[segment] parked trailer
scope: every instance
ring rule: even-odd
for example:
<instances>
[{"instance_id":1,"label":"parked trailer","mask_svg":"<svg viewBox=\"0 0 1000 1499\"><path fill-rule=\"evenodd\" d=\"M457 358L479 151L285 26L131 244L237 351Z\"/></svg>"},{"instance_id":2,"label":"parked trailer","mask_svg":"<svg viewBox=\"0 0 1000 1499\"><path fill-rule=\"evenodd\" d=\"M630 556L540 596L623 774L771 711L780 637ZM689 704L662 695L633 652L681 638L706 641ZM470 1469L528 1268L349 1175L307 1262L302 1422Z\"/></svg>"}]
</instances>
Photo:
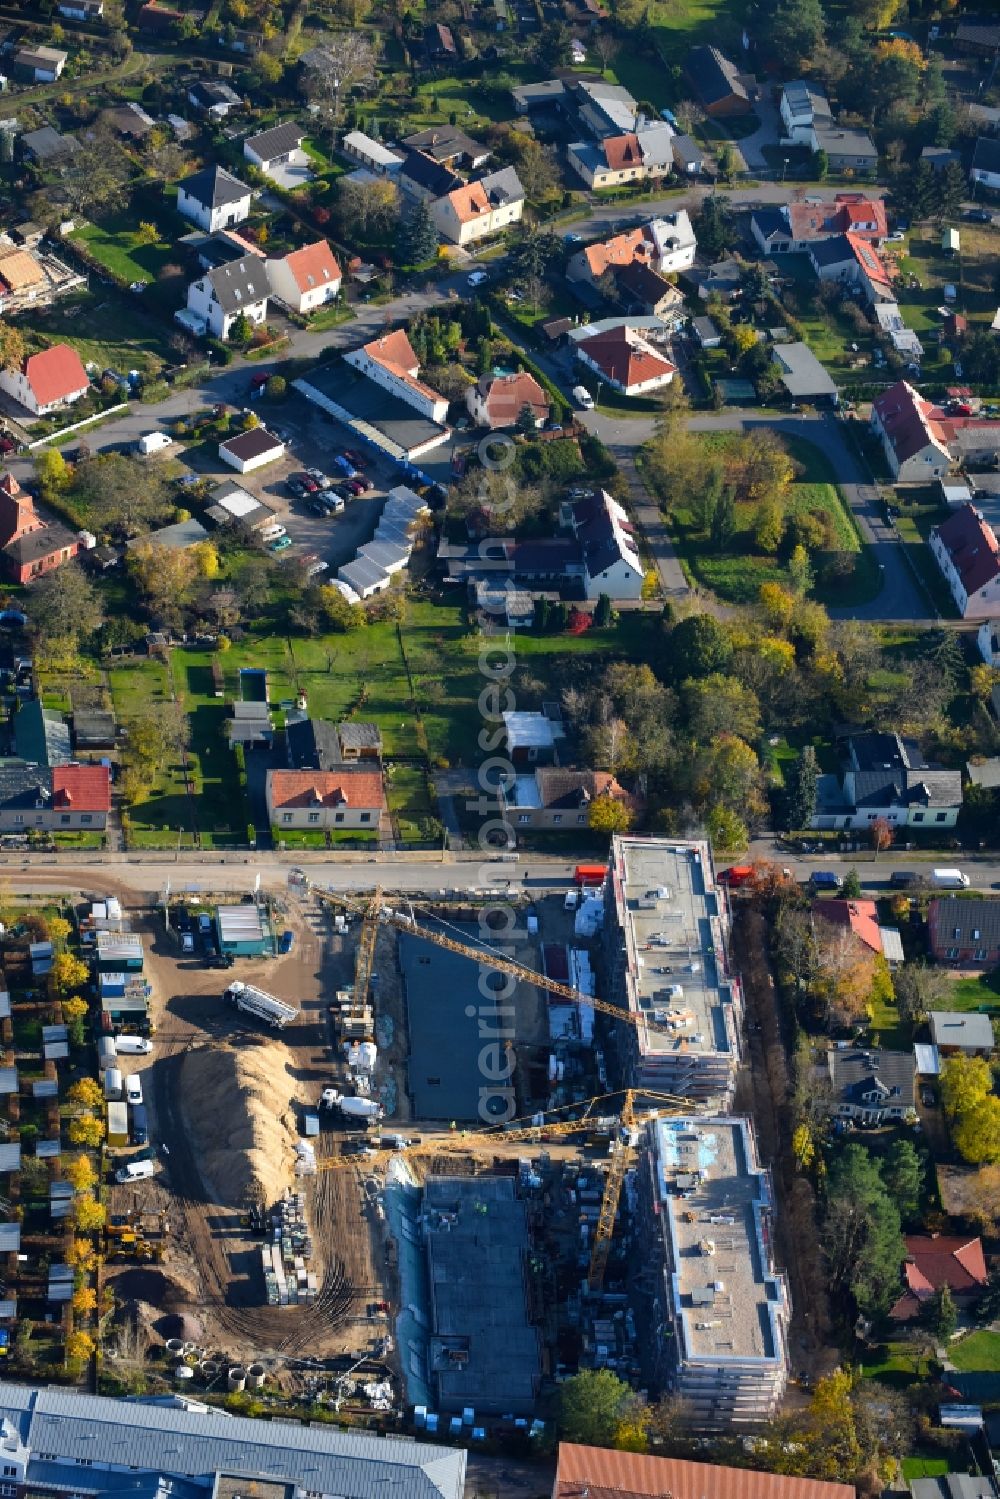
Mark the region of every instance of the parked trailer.
<instances>
[{"instance_id":1,"label":"parked trailer","mask_svg":"<svg viewBox=\"0 0 1000 1499\"><path fill-rule=\"evenodd\" d=\"M226 998L239 1009L260 1019L277 1028L281 1028L297 1018L299 1013L296 1008L255 986L236 980L225 990Z\"/></svg>"},{"instance_id":2,"label":"parked trailer","mask_svg":"<svg viewBox=\"0 0 1000 1499\"><path fill-rule=\"evenodd\" d=\"M98 1044L98 1059L99 1071L103 1074L110 1067L115 1066L117 1057L117 1049L115 1040L113 1036L108 1035L99 1037Z\"/></svg>"}]
</instances>

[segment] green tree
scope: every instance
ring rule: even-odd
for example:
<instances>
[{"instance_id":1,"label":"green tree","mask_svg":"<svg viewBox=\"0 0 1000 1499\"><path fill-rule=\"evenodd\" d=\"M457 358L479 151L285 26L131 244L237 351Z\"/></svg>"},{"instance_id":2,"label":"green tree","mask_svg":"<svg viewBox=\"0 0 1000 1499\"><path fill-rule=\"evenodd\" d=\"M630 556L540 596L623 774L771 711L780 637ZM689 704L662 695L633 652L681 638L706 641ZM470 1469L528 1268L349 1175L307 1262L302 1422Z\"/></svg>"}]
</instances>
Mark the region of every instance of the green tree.
<instances>
[{"instance_id":1,"label":"green tree","mask_svg":"<svg viewBox=\"0 0 1000 1499\"><path fill-rule=\"evenodd\" d=\"M786 775L785 805L788 829L801 830L810 828L816 809L819 771L815 750L812 745L806 745Z\"/></svg>"},{"instance_id":2,"label":"green tree","mask_svg":"<svg viewBox=\"0 0 1000 1499\"><path fill-rule=\"evenodd\" d=\"M841 893L842 898L849 900L856 900L862 898L862 888L859 874L855 868L850 868L844 878Z\"/></svg>"},{"instance_id":3,"label":"green tree","mask_svg":"<svg viewBox=\"0 0 1000 1499\"><path fill-rule=\"evenodd\" d=\"M938 1343L946 1345L956 1330L958 1322L958 1312L949 1286L945 1283L935 1290L921 1310L921 1320L931 1331Z\"/></svg>"},{"instance_id":4,"label":"green tree","mask_svg":"<svg viewBox=\"0 0 1000 1499\"><path fill-rule=\"evenodd\" d=\"M960 162L949 162L942 172L938 174L938 188L937 211L939 218L957 218L961 210L961 206L966 193L966 182Z\"/></svg>"},{"instance_id":5,"label":"green tree","mask_svg":"<svg viewBox=\"0 0 1000 1499\"><path fill-rule=\"evenodd\" d=\"M271 399L283 399L287 393L287 382L284 376L274 374L269 377L266 387L267 396Z\"/></svg>"},{"instance_id":6,"label":"green tree","mask_svg":"<svg viewBox=\"0 0 1000 1499\"><path fill-rule=\"evenodd\" d=\"M824 181L828 175L829 171L829 157L827 152L823 148L819 148L812 154L812 166L814 175L817 181Z\"/></svg>"},{"instance_id":7,"label":"green tree","mask_svg":"<svg viewBox=\"0 0 1000 1499\"><path fill-rule=\"evenodd\" d=\"M705 198L701 210L697 215L695 225L699 249L710 261L718 258L730 247L734 234L734 221L729 200L725 194L712 193Z\"/></svg>"},{"instance_id":8,"label":"green tree","mask_svg":"<svg viewBox=\"0 0 1000 1499\"><path fill-rule=\"evenodd\" d=\"M685 682L682 686L682 694L688 714L690 733L698 741L704 744L727 730L746 741L754 741L761 731L760 706L755 693L736 678L719 673L712 673L705 678Z\"/></svg>"},{"instance_id":9,"label":"green tree","mask_svg":"<svg viewBox=\"0 0 1000 1499\"><path fill-rule=\"evenodd\" d=\"M909 1140L901 1139L893 1142L880 1164L880 1172L887 1191L897 1208L903 1225L912 1225L918 1220L924 1181L924 1166L917 1151Z\"/></svg>"},{"instance_id":10,"label":"green tree","mask_svg":"<svg viewBox=\"0 0 1000 1499\"><path fill-rule=\"evenodd\" d=\"M66 461L61 452L55 448L42 449L35 461L35 471L43 497L49 498L62 492L68 486L70 475Z\"/></svg>"},{"instance_id":11,"label":"green tree","mask_svg":"<svg viewBox=\"0 0 1000 1499\"><path fill-rule=\"evenodd\" d=\"M709 614L695 614L679 622L670 633L667 644L668 658L675 681L680 682L703 677L717 671L724 672L731 662L733 652L729 635L724 626Z\"/></svg>"},{"instance_id":12,"label":"green tree","mask_svg":"<svg viewBox=\"0 0 1000 1499\"><path fill-rule=\"evenodd\" d=\"M632 822L631 810L621 801L608 795L602 795L594 798L590 804L588 820L591 831L610 834L627 832Z\"/></svg>"},{"instance_id":13,"label":"green tree","mask_svg":"<svg viewBox=\"0 0 1000 1499\"><path fill-rule=\"evenodd\" d=\"M803 61L811 61L825 39L825 19L820 0L780 0L769 25L769 45L787 70L796 70Z\"/></svg>"},{"instance_id":14,"label":"green tree","mask_svg":"<svg viewBox=\"0 0 1000 1499\"><path fill-rule=\"evenodd\" d=\"M595 628L605 628L612 623L613 615L612 603L610 597L602 592L598 597L594 611L593 620Z\"/></svg>"},{"instance_id":15,"label":"green tree","mask_svg":"<svg viewBox=\"0 0 1000 1499\"><path fill-rule=\"evenodd\" d=\"M438 232L431 218L427 203L422 199L417 205L410 217L401 227L398 238L399 259L403 265L418 265L432 260L437 254L439 242Z\"/></svg>"},{"instance_id":16,"label":"green tree","mask_svg":"<svg viewBox=\"0 0 1000 1499\"><path fill-rule=\"evenodd\" d=\"M253 336L253 326L245 311L241 310L231 325L228 336L229 341L238 347L243 348L249 346Z\"/></svg>"},{"instance_id":17,"label":"green tree","mask_svg":"<svg viewBox=\"0 0 1000 1499\"><path fill-rule=\"evenodd\" d=\"M77 562L69 562L42 577L33 585L27 607L30 623L37 636L46 641L55 639L72 641L75 646L97 633L103 623L104 613L102 599Z\"/></svg>"},{"instance_id":18,"label":"green tree","mask_svg":"<svg viewBox=\"0 0 1000 1499\"><path fill-rule=\"evenodd\" d=\"M716 804L709 809L705 819L706 830L713 849L730 854L739 852L747 848L749 843L749 831L745 822L732 808L721 804Z\"/></svg>"},{"instance_id":19,"label":"green tree","mask_svg":"<svg viewBox=\"0 0 1000 1499\"><path fill-rule=\"evenodd\" d=\"M560 1437L568 1442L605 1447L612 1445L617 1428L637 1402L629 1385L608 1370L585 1370L565 1381L559 1388L557 1423Z\"/></svg>"},{"instance_id":20,"label":"green tree","mask_svg":"<svg viewBox=\"0 0 1000 1499\"><path fill-rule=\"evenodd\" d=\"M859 1145L849 1145L831 1164L828 1180L827 1205L824 1217L822 1240L830 1275L831 1291L842 1302L852 1302L861 1313L868 1316L886 1311L898 1288L900 1267L905 1252L898 1209L889 1197L879 1170L867 1151Z\"/></svg>"}]
</instances>

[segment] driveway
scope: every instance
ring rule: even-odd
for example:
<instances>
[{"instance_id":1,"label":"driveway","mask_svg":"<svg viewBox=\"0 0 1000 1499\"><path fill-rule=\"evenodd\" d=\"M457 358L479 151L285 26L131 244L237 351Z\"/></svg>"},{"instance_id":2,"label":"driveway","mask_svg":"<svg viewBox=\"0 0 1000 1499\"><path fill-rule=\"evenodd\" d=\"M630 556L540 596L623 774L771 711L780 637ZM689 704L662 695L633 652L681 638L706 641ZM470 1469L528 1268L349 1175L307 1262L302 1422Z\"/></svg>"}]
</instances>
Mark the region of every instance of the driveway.
<instances>
[{"instance_id":1,"label":"driveway","mask_svg":"<svg viewBox=\"0 0 1000 1499\"><path fill-rule=\"evenodd\" d=\"M755 113L758 120L758 128L754 133L734 143L735 147L742 156L748 171L768 170L770 165L763 153L763 147L776 145L780 143L782 122L777 107L769 100L762 99L755 105Z\"/></svg>"},{"instance_id":2,"label":"driveway","mask_svg":"<svg viewBox=\"0 0 1000 1499\"><path fill-rule=\"evenodd\" d=\"M296 149L291 153L288 161L273 165L266 174L268 178L284 189L293 190L300 188L312 181L314 176L309 157L302 150Z\"/></svg>"}]
</instances>

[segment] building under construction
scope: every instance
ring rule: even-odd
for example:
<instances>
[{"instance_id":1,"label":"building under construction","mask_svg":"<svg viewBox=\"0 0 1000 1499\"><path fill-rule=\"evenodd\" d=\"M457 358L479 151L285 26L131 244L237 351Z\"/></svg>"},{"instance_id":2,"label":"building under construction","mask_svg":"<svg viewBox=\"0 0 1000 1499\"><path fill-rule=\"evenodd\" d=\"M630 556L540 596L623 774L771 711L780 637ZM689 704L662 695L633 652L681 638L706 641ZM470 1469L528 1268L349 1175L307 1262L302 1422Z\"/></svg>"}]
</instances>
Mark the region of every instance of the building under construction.
<instances>
[{"instance_id":1,"label":"building under construction","mask_svg":"<svg viewBox=\"0 0 1000 1499\"><path fill-rule=\"evenodd\" d=\"M710 850L706 842L678 842L671 839L617 836L613 839L605 895L604 945L605 997L637 1017L641 1023L614 1027L621 1085L696 1098L724 1112L731 1104L740 1054L742 999L739 981L728 969L729 920L725 894L716 886Z\"/></svg>"},{"instance_id":2,"label":"building under construction","mask_svg":"<svg viewBox=\"0 0 1000 1499\"><path fill-rule=\"evenodd\" d=\"M785 1278L774 1268L772 1254L773 1191L769 1175L758 1163L751 1123L745 1118L694 1116L651 1121L646 1125L638 1194L639 1325L645 1332L645 1365L654 1385L678 1392L690 1405L694 1423L699 1429L718 1430L766 1423L773 1417L785 1390L788 1374L787 1328L791 1310Z\"/></svg>"}]
</instances>

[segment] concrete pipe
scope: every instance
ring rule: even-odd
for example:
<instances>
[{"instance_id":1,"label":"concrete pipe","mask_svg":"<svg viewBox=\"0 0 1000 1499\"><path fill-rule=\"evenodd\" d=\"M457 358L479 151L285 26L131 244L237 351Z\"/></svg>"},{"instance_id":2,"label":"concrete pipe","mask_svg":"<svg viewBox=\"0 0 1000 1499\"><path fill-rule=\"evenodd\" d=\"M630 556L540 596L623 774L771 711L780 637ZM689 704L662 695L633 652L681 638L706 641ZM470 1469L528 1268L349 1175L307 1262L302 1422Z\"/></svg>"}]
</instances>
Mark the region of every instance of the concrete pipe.
<instances>
[{"instance_id":1,"label":"concrete pipe","mask_svg":"<svg viewBox=\"0 0 1000 1499\"><path fill-rule=\"evenodd\" d=\"M253 1363L247 1367L247 1384L250 1389L260 1389L264 1384L266 1376L264 1366L258 1363Z\"/></svg>"},{"instance_id":2,"label":"concrete pipe","mask_svg":"<svg viewBox=\"0 0 1000 1499\"><path fill-rule=\"evenodd\" d=\"M242 1391L246 1388L247 1374L246 1369L241 1366L232 1366L228 1372L228 1388L230 1392L237 1392Z\"/></svg>"}]
</instances>

